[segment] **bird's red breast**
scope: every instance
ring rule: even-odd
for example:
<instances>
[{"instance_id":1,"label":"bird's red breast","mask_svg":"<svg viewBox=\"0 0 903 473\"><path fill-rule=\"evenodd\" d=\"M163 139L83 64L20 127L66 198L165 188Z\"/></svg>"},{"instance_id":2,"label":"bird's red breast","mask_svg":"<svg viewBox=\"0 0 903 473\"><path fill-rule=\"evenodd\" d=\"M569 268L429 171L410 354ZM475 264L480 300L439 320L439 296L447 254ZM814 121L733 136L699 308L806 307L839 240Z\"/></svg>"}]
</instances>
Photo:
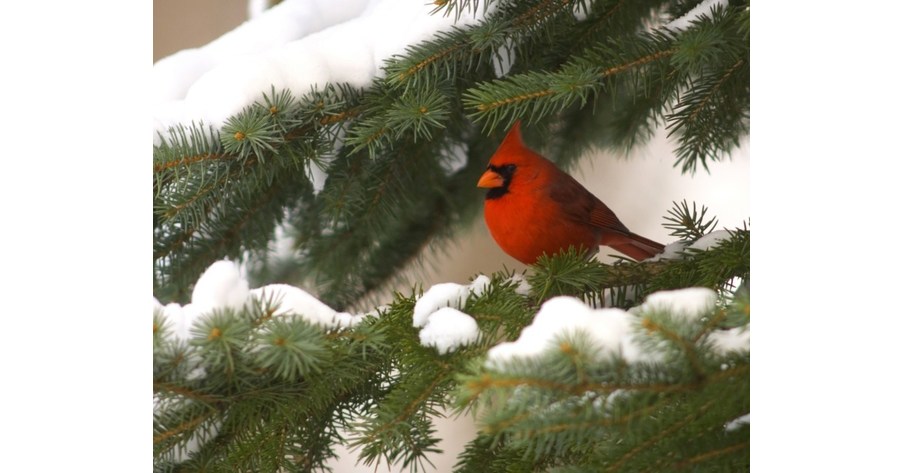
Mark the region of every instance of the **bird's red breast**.
<instances>
[{"instance_id":1,"label":"bird's red breast","mask_svg":"<svg viewBox=\"0 0 903 473\"><path fill-rule=\"evenodd\" d=\"M494 239L505 252L525 264L532 264L544 253L551 255L570 246L593 251L601 244L610 246L636 259L645 259L662 250L662 245L631 233L609 208L573 178L556 167L553 163L524 145L518 120L514 125L490 160L487 170L481 177L477 185L488 189L484 207L485 221Z\"/></svg>"}]
</instances>

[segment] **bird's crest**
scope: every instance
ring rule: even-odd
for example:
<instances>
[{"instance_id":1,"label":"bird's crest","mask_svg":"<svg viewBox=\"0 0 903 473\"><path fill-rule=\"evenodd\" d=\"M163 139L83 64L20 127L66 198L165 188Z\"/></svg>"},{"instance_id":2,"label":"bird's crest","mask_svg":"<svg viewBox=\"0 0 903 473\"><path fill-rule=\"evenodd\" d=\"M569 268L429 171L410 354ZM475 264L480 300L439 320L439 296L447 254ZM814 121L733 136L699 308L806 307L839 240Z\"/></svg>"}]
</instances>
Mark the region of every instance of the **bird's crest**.
<instances>
[{"instance_id":1,"label":"bird's crest","mask_svg":"<svg viewBox=\"0 0 903 473\"><path fill-rule=\"evenodd\" d=\"M517 120L512 126L490 160L491 164L501 165L510 162L516 163L522 159L523 150L529 150L523 141L520 127L521 121Z\"/></svg>"}]
</instances>

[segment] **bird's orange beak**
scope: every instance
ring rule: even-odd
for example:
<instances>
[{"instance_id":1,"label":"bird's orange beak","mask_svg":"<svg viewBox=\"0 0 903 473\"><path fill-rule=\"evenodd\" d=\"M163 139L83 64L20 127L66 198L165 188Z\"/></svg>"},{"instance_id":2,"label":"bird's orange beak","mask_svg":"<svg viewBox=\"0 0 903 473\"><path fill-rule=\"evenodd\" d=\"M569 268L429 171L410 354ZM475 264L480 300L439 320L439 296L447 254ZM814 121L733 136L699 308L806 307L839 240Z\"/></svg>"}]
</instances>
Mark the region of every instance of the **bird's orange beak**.
<instances>
[{"instance_id":1,"label":"bird's orange beak","mask_svg":"<svg viewBox=\"0 0 903 473\"><path fill-rule=\"evenodd\" d=\"M500 187L504 185L504 180L501 175L491 170L487 170L480 178L478 182L477 187L486 188L495 188Z\"/></svg>"}]
</instances>

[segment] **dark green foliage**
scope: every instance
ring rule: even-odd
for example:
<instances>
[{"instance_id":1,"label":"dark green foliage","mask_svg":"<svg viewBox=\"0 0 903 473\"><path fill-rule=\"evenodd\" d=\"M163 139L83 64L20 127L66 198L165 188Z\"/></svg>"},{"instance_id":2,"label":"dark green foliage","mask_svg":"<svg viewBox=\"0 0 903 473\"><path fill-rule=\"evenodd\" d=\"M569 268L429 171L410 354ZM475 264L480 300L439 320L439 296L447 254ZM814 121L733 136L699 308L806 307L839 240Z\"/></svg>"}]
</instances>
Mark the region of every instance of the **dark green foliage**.
<instances>
[{"instance_id":1,"label":"dark green foliage","mask_svg":"<svg viewBox=\"0 0 903 473\"><path fill-rule=\"evenodd\" d=\"M373 356L387 347L385 332L366 321L355 330L334 330L327 332L299 318L271 317L267 309L263 307L216 314L201 319L192 331L189 345L155 334L155 397L160 405L155 414L155 454L161 465L171 462L173 454L193 435L199 436L205 446L179 466L190 471L205 465L214 470L233 471L235 467L260 471L274 471L280 467L290 471L311 471L332 456L331 446L341 439L337 431L355 408L371 398L372 386L378 385L379 356Z\"/></svg>"},{"instance_id":2,"label":"dark green foliage","mask_svg":"<svg viewBox=\"0 0 903 473\"><path fill-rule=\"evenodd\" d=\"M662 312L641 312L636 333L647 353L658 353L661 361L627 362L619 356L598 357L597 348L579 333L558 340L559 350L550 350L537 359L516 359L498 367L479 367L474 373L461 378L460 402L467 405L477 400L484 405L483 431L462 463L465 472L470 461L496 444L495 454L516 453L538 465L557 466L550 471L673 471L688 468L701 471L747 471L749 459L749 425L728 429L724 426L749 412L749 352L716 352L707 337L720 329L717 322L728 318L718 306L710 313L691 321ZM506 471L503 465L491 465L486 471ZM734 305L726 310L745 310Z\"/></svg>"},{"instance_id":3,"label":"dark green foliage","mask_svg":"<svg viewBox=\"0 0 903 473\"><path fill-rule=\"evenodd\" d=\"M493 274L484 293L469 297L461 309L478 321L480 340L443 355L421 344L412 317L417 295L395 295L394 302L352 329L321 328L297 317L274 315L273 300L250 305L241 311L219 311L203 317L193 326L189 343L175 339L161 312L154 315L155 457L158 470L189 471L204 470L319 471L340 442L347 442L365 464L396 463L412 471L424 471L438 441L432 420L456 409L477 413L484 429L459 458L458 471L615 471L693 469L704 471L732 471L748 469L749 426L725 430L724 425L749 412L749 351L718 353L710 337L723 330L749 328L749 230L738 230L707 251L690 251L680 258L653 263L599 264L574 251L543 259L526 276L532 287L530 295L518 294L519 276L507 271ZM645 353L658 353L659 360L627 363L618 356L598 357L600 348L579 333L559 339L555 349L536 359L517 359L503 366L486 367L485 352L502 341L516 339L544 300L555 295L574 295L592 303L628 307L637 305L652 289L700 286L717 289L722 296L709 313L692 320L663 310L642 310L634 330ZM698 226L686 204L673 209L688 231ZM202 447L177 463L175 454L194 436ZM631 300L612 298L612 291L630 286ZM745 281L737 291L728 290L736 277Z\"/></svg>"},{"instance_id":4,"label":"dark green foliage","mask_svg":"<svg viewBox=\"0 0 903 473\"><path fill-rule=\"evenodd\" d=\"M707 209L704 205L698 213L694 201L692 211L686 201L682 201L679 205L675 202L675 208L669 210L669 215L664 217L667 222L664 226L672 231L671 235L679 238L682 240L695 240L703 236L711 231L713 227L717 226L717 219L713 218L708 220L704 219Z\"/></svg>"},{"instance_id":5,"label":"dark green foliage","mask_svg":"<svg viewBox=\"0 0 903 473\"><path fill-rule=\"evenodd\" d=\"M744 329L749 325L750 233L744 226L705 251L687 248L679 258L654 262L602 264L575 250L543 259L524 275L532 288L529 295L518 294L515 274L499 271L481 297L471 296L461 310L477 320L480 340L443 356L421 344L411 316L418 293L396 294L391 304L353 328L322 328L297 317L274 315L271 302L203 316L192 329L190 341L179 340L160 312L154 314L154 462L158 471L320 471L342 441L354 447L363 464L397 463L411 470L424 470L438 442L432 419L455 409L477 415L483 431L459 458L458 472L737 471L749 470L749 426L725 430L724 424L749 412L749 352L719 353L710 338L721 330ZM687 172L726 156L749 131L749 2L735 2L679 33L651 26L693 9L695 2L642 0L437 2L437 10L460 16L493 3L495 9L483 22L441 33L385 63L383 77L363 90L331 83L299 96L271 89L217 131L196 123L176 127L154 147L154 294L161 302L188 301L194 281L214 261L225 258L248 262L252 288L279 281L314 289L320 299L337 309L373 307L369 294L387 283L429 243L441 242L479 213L483 196L474 185L511 122L522 119L526 141L565 167L593 148L625 150L648 139L656 128L667 125L677 144L677 165ZM485 363L487 350L503 341L516 339L546 300L559 295L573 295L594 306L631 308L655 291L695 286L716 290L717 306L702 319L689 322L667 313L643 313L640 333L662 361L627 364L618 357L597 358L598 348L579 334L559 340L559 347L538 358L490 368ZM689 245L715 229L717 222L684 202L670 211L664 224ZM287 238L287 254L274 252L277 233ZM176 455L194 440L199 446L191 454ZM500 78L499 62L511 65Z\"/></svg>"},{"instance_id":6,"label":"dark green foliage","mask_svg":"<svg viewBox=\"0 0 903 473\"><path fill-rule=\"evenodd\" d=\"M671 134L680 137L677 150L678 162L684 171L694 171L698 163L707 169L707 160L717 160L739 145L739 138L749 133L749 94L750 72L749 49L749 13L741 7L713 8L711 18L694 21L694 25L680 36L682 45L672 59L676 66L689 71L683 85L687 89L678 99L673 111L666 119Z\"/></svg>"}]
</instances>

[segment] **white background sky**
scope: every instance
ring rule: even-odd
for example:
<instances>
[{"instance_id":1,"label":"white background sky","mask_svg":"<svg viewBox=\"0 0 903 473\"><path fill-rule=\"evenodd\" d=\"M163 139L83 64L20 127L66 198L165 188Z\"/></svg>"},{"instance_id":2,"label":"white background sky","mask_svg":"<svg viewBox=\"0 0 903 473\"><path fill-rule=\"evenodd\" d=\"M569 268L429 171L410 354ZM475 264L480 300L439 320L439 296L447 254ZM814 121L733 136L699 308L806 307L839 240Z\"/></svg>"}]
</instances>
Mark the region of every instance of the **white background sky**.
<instances>
[{"instance_id":1,"label":"white background sky","mask_svg":"<svg viewBox=\"0 0 903 473\"><path fill-rule=\"evenodd\" d=\"M4 140L0 198L4 226L4 341L0 346L4 382L1 396L6 437L0 471L66 471L83 463L99 471L151 471L148 406L151 350L146 312L150 286L150 119L152 2L9 2L0 20L0 39L5 46L1 122ZM896 386L903 321L895 298L902 264L895 236L900 193L899 96L895 46L903 6L892 4L797 4L764 2L753 11L753 185L755 305L758 315L752 398L757 412L752 463L761 471L881 471L897 465L897 427L903 422Z\"/></svg>"}]
</instances>

